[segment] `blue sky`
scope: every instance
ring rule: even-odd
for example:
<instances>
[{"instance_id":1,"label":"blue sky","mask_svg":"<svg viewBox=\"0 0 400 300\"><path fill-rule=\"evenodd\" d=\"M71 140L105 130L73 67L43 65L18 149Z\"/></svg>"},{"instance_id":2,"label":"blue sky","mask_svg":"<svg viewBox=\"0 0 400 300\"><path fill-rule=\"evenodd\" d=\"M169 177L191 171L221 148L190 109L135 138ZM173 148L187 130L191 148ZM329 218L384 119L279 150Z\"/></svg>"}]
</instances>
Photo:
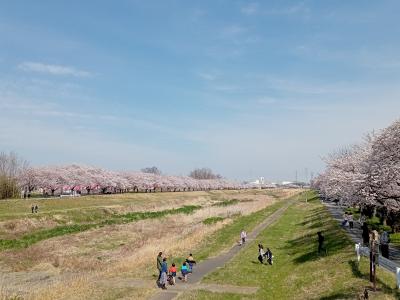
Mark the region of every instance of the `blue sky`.
<instances>
[{"instance_id":1,"label":"blue sky","mask_svg":"<svg viewBox=\"0 0 400 300\"><path fill-rule=\"evenodd\" d=\"M306 171L316 173L324 167L320 157L342 146L360 141L363 134L387 126L400 116L400 38L399 1L119 1L16 1L0 1L0 149L6 151L14 150L35 165L82 163L118 170L134 170L153 165L170 174L186 174L195 167L209 167L229 178L242 179L263 176L271 180L294 179L296 169L300 180L305 178Z\"/></svg>"}]
</instances>

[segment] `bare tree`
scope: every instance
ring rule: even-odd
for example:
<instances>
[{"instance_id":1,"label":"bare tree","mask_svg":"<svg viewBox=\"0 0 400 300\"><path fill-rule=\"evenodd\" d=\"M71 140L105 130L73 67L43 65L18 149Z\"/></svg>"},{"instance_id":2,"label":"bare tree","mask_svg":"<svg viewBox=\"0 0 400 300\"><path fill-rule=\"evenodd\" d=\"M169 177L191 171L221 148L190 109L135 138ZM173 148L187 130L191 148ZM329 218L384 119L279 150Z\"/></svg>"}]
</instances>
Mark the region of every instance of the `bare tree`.
<instances>
[{"instance_id":1,"label":"bare tree","mask_svg":"<svg viewBox=\"0 0 400 300\"><path fill-rule=\"evenodd\" d=\"M222 177L222 176L218 174L214 174L212 170L209 168L199 168L190 172L189 176L195 179L202 179L200 180L207 179L221 179Z\"/></svg>"},{"instance_id":2,"label":"bare tree","mask_svg":"<svg viewBox=\"0 0 400 300\"><path fill-rule=\"evenodd\" d=\"M163 173L155 166L151 167L148 167L141 169L141 172L146 173L158 175L160 175Z\"/></svg>"},{"instance_id":3,"label":"bare tree","mask_svg":"<svg viewBox=\"0 0 400 300\"><path fill-rule=\"evenodd\" d=\"M0 199L16 197L19 195L19 186L18 181L21 175L27 167L27 162L19 157L15 152L10 152L9 154L2 152L0 154Z\"/></svg>"}]
</instances>

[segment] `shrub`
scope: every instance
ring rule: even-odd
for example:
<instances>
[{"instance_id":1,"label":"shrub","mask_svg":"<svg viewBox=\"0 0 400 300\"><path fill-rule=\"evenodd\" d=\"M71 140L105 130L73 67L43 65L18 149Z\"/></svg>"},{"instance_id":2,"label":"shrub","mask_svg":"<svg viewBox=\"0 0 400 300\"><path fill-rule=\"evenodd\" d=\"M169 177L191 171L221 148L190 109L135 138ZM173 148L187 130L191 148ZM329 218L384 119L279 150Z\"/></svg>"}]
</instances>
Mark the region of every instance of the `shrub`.
<instances>
[{"instance_id":1,"label":"shrub","mask_svg":"<svg viewBox=\"0 0 400 300\"><path fill-rule=\"evenodd\" d=\"M204 220L203 219L203 224L208 225L214 224L220 221L222 221L225 219L222 217L210 217L208 218Z\"/></svg>"}]
</instances>

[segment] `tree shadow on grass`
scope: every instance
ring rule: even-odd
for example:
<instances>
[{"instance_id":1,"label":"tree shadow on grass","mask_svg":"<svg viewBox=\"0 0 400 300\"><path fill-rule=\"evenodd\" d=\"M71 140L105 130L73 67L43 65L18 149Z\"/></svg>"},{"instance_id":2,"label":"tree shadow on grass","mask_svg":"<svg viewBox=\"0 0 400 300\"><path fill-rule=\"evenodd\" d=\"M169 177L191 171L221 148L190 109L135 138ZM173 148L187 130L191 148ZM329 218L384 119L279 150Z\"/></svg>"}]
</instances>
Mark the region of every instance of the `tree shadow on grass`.
<instances>
[{"instance_id":1,"label":"tree shadow on grass","mask_svg":"<svg viewBox=\"0 0 400 300\"><path fill-rule=\"evenodd\" d=\"M383 281L377 275L377 285L381 290L384 294L389 294L394 296L398 299L400 299L400 291L394 288L390 287L387 283ZM351 268L352 272L354 276L360 278L360 279L369 280L369 273L363 273L359 268L359 263L353 260L349 260L348 262Z\"/></svg>"},{"instance_id":2,"label":"tree shadow on grass","mask_svg":"<svg viewBox=\"0 0 400 300\"><path fill-rule=\"evenodd\" d=\"M355 299L355 295L352 293L336 292L338 293L331 294L333 295L326 296L319 298L322 300L327 300L344 299Z\"/></svg>"},{"instance_id":3,"label":"tree shadow on grass","mask_svg":"<svg viewBox=\"0 0 400 300\"><path fill-rule=\"evenodd\" d=\"M299 252L304 254L298 256L294 259L294 263L300 264L305 262L312 261L324 256L328 256L333 255L341 251L346 247L352 244L345 234L341 232L340 228L334 224L330 224L329 226L325 226L319 227L325 236L325 240L324 247L328 252L323 254L318 254L318 239L316 233L305 235L288 241L290 252L295 257Z\"/></svg>"}]
</instances>

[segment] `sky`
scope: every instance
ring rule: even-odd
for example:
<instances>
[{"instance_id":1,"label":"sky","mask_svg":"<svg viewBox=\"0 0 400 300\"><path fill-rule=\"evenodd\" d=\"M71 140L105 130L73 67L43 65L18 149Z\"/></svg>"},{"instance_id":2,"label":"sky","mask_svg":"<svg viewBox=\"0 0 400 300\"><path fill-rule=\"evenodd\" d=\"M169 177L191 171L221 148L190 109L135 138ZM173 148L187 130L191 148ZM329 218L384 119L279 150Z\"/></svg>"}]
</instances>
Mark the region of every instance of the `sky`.
<instances>
[{"instance_id":1,"label":"sky","mask_svg":"<svg viewBox=\"0 0 400 300\"><path fill-rule=\"evenodd\" d=\"M0 1L0 151L14 151L34 165L54 165L79 163L117 170L138 170L144 167L156 166L166 174L185 175L195 168L208 167L228 178L235 179L252 179L262 176L271 181L295 179L296 170L299 180L306 180L323 169L322 157L339 148L359 142L366 133L386 127L400 116L400 1L221 1L151 1L128 0L110 1Z\"/></svg>"}]
</instances>

